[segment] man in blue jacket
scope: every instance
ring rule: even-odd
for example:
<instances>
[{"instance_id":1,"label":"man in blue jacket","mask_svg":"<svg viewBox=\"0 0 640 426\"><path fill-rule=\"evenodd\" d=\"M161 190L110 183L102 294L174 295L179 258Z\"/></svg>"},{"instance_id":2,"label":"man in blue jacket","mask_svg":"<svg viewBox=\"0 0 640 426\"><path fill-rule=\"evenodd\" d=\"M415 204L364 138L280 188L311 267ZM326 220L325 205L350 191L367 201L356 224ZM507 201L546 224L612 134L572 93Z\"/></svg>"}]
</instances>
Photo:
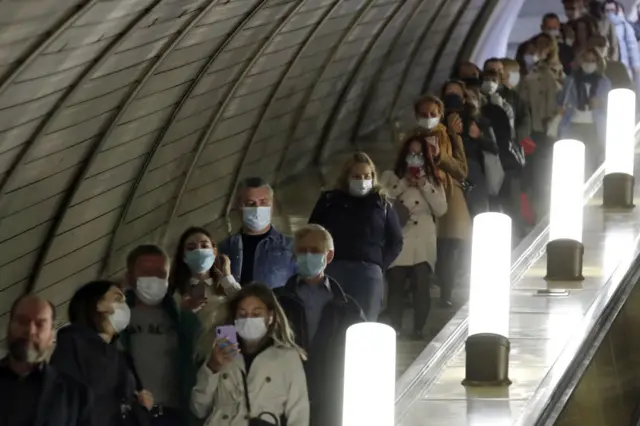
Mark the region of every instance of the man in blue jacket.
<instances>
[{"instance_id":1,"label":"man in blue jacket","mask_svg":"<svg viewBox=\"0 0 640 426\"><path fill-rule=\"evenodd\" d=\"M230 258L232 274L241 285L256 281L267 285L271 288L282 287L295 272L295 264L293 259L291 238L285 236L274 228L271 223L274 193L271 187L264 179L257 177L251 177L242 181L237 188L237 206L240 210L242 215L242 230L219 243L218 250Z\"/></svg>"},{"instance_id":2,"label":"man in blue jacket","mask_svg":"<svg viewBox=\"0 0 640 426\"><path fill-rule=\"evenodd\" d=\"M30 294L17 298L10 311L7 339L9 354L0 361L0 409L1 417L0 424L10 426L90 426L89 390L83 385L57 371L45 361L52 350L55 332L55 308L50 302L38 296Z\"/></svg>"}]
</instances>

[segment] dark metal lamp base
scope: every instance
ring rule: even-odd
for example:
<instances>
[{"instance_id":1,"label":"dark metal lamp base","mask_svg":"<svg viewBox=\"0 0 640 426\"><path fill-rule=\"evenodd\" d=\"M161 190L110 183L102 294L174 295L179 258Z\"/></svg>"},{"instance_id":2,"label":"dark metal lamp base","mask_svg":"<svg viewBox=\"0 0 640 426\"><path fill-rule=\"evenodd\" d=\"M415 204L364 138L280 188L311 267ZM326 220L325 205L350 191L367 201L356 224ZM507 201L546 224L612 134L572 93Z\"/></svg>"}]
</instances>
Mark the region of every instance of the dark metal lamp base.
<instances>
[{"instance_id":1,"label":"dark metal lamp base","mask_svg":"<svg viewBox=\"0 0 640 426\"><path fill-rule=\"evenodd\" d=\"M468 337L465 344L466 355L465 366L465 380L461 383L465 386L508 386L512 383L508 377L509 369L509 360L510 344L509 339L501 335L486 333L473 335Z\"/></svg>"},{"instance_id":2,"label":"dark metal lamp base","mask_svg":"<svg viewBox=\"0 0 640 426\"><path fill-rule=\"evenodd\" d=\"M603 206L606 208L612 208L627 209L634 208L634 176L623 173L611 173L604 176L603 181Z\"/></svg>"},{"instance_id":3,"label":"dark metal lamp base","mask_svg":"<svg viewBox=\"0 0 640 426\"><path fill-rule=\"evenodd\" d=\"M569 239L558 239L549 242L546 247L547 263L547 274L544 280L551 281L580 281L584 280L583 272L583 262L584 248L583 244L577 241Z\"/></svg>"}]
</instances>

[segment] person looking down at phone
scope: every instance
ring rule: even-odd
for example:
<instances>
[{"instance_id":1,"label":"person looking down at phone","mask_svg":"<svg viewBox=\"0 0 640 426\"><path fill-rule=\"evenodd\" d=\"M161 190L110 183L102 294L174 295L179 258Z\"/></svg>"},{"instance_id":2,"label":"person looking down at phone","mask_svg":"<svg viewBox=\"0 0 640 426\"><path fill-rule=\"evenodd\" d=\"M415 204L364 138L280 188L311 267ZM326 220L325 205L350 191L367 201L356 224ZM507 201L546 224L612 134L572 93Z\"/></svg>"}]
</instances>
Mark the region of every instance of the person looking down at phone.
<instances>
[{"instance_id":1,"label":"person looking down at phone","mask_svg":"<svg viewBox=\"0 0 640 426\"><path fill-rule=\"evenodd\" d=\"M432 95L425 95L415 103L414 108L418 126L414 133L419 137L436 139L439 149L439 154L434 158L438 173L439 179L445 190L447 205L447 211L438 221L437 226L438 240L436 273L441 290L440 302L443 307L452 307L451 296L453 286L457 283L459 277L462 254L463 243L470 238L471 223L463 189L468 173L467 161L461 135L464 130L463 124L460 114L456 112L451 112L445 117L445 110L443 102L438 98Z\"/></svg>"},{"instance_id":2,"label":"person looking down at phone","mask_svg":"<svg viewBox=\"0 0 640 426\"><path fill-rule=\"evenodd\" d=\"M173 297L168 293L169 259L164 250L155 245L142 245L135 248L129 253L126 263L126 279L129 289L125 291L126 301L131 313L129 325L121 334L120 342L134 367L141 383L154 396L154 404L151 409L152 419L152 426L162 426L186 424L189 416L188 404L190 396L190 390L194 383L196 370L193 364L193 353L195 338L199 328L198 321L194 313L189 310L179 310Z\"/></svg>"},{"instance_id":3,"label":"person looking down at phone","mask_svg":"<svg viewBox=\"0 0 640 426\"><path fill-rule=\"evenodd\" d=\"M285 315L273 292L264 284L252 283L243 287L230 303L230 313L228 321L233 327L220 327L220 338L215 341L207 361L198 372L196 384L191 393L191 409L198 418L205 419L204 426L257 426L266 425L309 426L309 405L306 380L302 361L306 356L303 350L295 343L293 334ZM234 328L237 336L233 335Z\"/></svg>"},{"instance_id":4,"label":"person looking down at phone","mask_svg":"<svg viewBox=\"0 0 640 426\"><path fill-rule=\"evenodd\" d=\"M311 426L331 426L340 424L342 416L342 402L344 367L344 353L346 329L352 325L365 321L365 317L356 301L345 293L339 283L324 271L334 258L334 243L331 234L322 226L315 224L307 224L294 233L294 249L298 273L289 279L285 286L275 290L276 295L295 333L296 341L309 355L305 366L309 395L311 403Z\"/></svg>"},{"instance_id":5,"label":"person looking down at phone","mask_svg":"<svg viewBox=\"0 0 640 426\"><path fill-rule=\"evenodd\" d=\"M271 223L274 194L270 184L260 177L251 177L241 181L236 190L236 207L240 210L242 217L242 227L241 231L220 242L219 251L229 257L231 262L231 271L236 280L242 285L255 281L262 282L272 288L281 287L295 272L295 266L292 260L291 238L285 236L274 228Z\"/></svg>"}]
</instances>

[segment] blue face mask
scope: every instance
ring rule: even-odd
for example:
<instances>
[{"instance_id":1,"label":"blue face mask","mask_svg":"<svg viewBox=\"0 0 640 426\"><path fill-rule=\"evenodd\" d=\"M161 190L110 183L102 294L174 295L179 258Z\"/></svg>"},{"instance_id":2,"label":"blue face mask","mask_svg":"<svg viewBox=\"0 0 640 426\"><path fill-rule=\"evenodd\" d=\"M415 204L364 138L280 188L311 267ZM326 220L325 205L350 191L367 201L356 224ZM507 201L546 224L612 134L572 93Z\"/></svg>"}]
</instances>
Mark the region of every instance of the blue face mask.
<instances>
[{"instance_id":1,"label":"blue face mask","mask_svg":"<svg viewBox=\"0 0 640 426\"><path fill-rule=\"evenodd\" d=\"M312 278L321 275L324 270L325 266L325 254L311 253L304 253L296 255L296 262L297 270L300 276L304 278Z\"/></svg>"},{"instance_id":2,"label":"blue face mask","mask_svg":"<svg viewBox=\"0 0 640 426\"><path fill-rule=\"evenodd\" d=\"M258 207L246 207L242 208L243 223L249 230L254 231L259 231L265 228L270 224L271 220L271 206L260 206Z\"/></svg>"},{"instance_id":3,"label":"blue face mask","mask_svg":"<svg viewBox=\"0 0 640 426\"><path fill-rule=\"evenodd\" d=\"M189 251L185 253L185 261L188 266L193 273L200 273L205 272L210 270L215 260L215 255L212 249L194 249L196 250Z\"/></svg>"}]
</instances>

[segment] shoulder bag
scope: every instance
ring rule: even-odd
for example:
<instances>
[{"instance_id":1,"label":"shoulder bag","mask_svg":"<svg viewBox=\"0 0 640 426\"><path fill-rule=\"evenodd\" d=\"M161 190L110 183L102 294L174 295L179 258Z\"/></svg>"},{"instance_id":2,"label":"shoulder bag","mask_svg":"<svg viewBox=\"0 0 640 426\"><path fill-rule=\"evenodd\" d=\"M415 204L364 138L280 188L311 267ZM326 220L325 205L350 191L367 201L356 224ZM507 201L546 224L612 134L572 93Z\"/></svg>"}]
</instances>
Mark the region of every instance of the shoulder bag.
<instances>
[{"instance_id":1,"label":"shoulder bag","mask_svg":"<svg viewBox=\"0 0 640 426\"><path fill-rule=\"evenodd\" d=\"M248 426L286 426L287 424L286 418L284 415L279 418L274 414L269 412L262 412L257 415L257 417L253 417L248 420ZM242 370L242 376L244 392L244 396L247 412L250 416L251 412L251 407L248 388L246 373ZM263 420L266 418L267 418L273 421Z\"/></svg>"}]
</instances>

